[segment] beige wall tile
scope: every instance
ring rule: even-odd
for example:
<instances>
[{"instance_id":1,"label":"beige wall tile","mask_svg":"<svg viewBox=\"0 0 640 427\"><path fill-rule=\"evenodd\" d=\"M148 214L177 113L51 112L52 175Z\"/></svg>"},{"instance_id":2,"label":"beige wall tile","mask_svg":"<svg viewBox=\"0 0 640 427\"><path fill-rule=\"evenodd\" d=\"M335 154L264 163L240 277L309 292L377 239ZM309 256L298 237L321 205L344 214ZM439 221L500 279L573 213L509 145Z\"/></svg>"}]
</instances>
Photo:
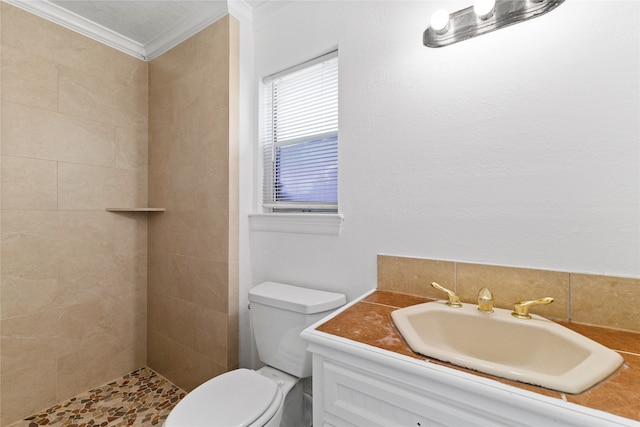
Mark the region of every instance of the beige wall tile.
<instances>
[{"instance_id":1,"label":"beige wall tile","mask_svg":"<svg viewBox=\"0 0 640 427\"><path fill-rule=\"evenodd\" d=\"M116 167L129 169L146 168L148 164L148 133L146 129L142 130L138 129L130 129L118 127L116 130Z\"/></svg>"},{"instance_id":2,"label":"beige wall tile","mask_svg":"<svg viewBox=\"0 0 640 427\"><path fill-rule=\"evenodd\" d=\"M8 156L2 156L1 177L3 183L1 200L3 209L57 209L57 166L55 162Z\"/></svg>"},{"instance_id":3,"label":"beige wall tile","mask_svg":"<svg viewBox=\"0 0 640 427\"><path fill-rule=\"evenodd\" d=\"M170 197L175 207L181 210L221 210L228 207L229 193L228 164L228 159L208 159L206 164L200 164L177 167L172 170L172 179L169 185Z\"/></svg>"},{"instance_id":4,"label":"beige wall tile","mask_svg":"<svg viewBox=\"0 0 640 427\"><path fill-rule=\"evenodd\" d=\"M18 104L4 102L3 107L3 121L12 125L2 127L3 147L3 154L49 160L55 160L101 166L115 166L115 149L116 143L114 126L105 124L91 120L83 119Z\"/></svg>"},{"instance_id":5,"label":"beige wall tile","mask_svg":"<svg viewBox=\"0 0 640 427\"><path fill-rule=\"evenodd\" d=\"M90 211L59 211L58 217L57 234L59 257L65 257L81 255L110 254L114 252L114 244L113 223L111 219L112 213L104 211Z\"/></svg>"},{"instance_id":6,"label":"beige wall tile","mask_svg":"<svg viewBox=\"0 0 640 427\"><path fill-rule=\"evenodd\" d=\"M229 368L229 342L237 342L237 328L233 329L228 320L231 294L237 300L237 278L229 281L230 267L227 262L232 251L237 251L237 221L229 218L238 213L229 210L229 113L228 18L224 18L149 64L150 107L149 114L149 204L168 207L164 215L149 217L149 272L148 295L149 363L178 385L190 389ZM166 355L167 348L171 350L171 356ZM232 265L237 271L237 261ZM152 353L164 351L163 355Z\"/></svg>"},{"instance_id":7,"label":"beige wall tile","mask_svg":"<svg viewBox=\"0 0 640 427\"><path fill-rule=\"evenodd\" d=\"M530 311L537 314L558 319L567 320L568 316L569 273L541 270L473 264L457 263L457 272L458 291L462 301L477 304L477 295L480 288L486 287L491 291L494 297L496 307L512 309L515 302L536 299L548 296L552 297L556 300L552 304L532 307Z\"/></svg>"},{"instance_id":8,"label":"beige wall tile","mask_svg":"<svg viewBox=\"0 0 640 427\"><path fill-rule=\"evenodd\" d=\"M173 360L177 363L172 368L174 380L172 382L186 391L190 391L194 388L206 381L227 371L226 366L219 365L201 354L179 344L172 342L171 348Z\"/></svg>"},{"instance_id":9,"label":"beige wall tile","mask_svg":"<svg viewBox=\"0 0 640 427\"><path fill-rule=\"evenodd\" d=\"M58 305L58 264L54 259L49 261L29 264L6 264L2 266L2 298L0 302L2 306L0 319L35 313Z\"/></svg>"},{"instance_id":10,"label":"beige wall tile","mask_svg":"<svg viewBox=\"0 0 640 427\"><path fill-rule=\"evenodd\" d=\"M173 236L176 252L176 254L206 259L214 261L227 262L228 258L228 211L180 211L176 212L175 219L173 224L175 232Z\"/></svg>"},{"instance_id":11,"label":"beige wall tile","mask_svg":"<svg viewBox=\"0 0 640 427\"><path fill-rule=\"evenodd\" d=\"M211 309L198 307L194 312L195 316L193 323L195 331L195 346L191 347L220 366L227 367L229 331L228 318L226 313L216 311Z\"/></svg>"},{"instance_id":12,"label":"beige wall tile","mask_svg":"<svg viewBox=\"0 0 640 427\"><path fill-rule=\"evenodd\" d=\"M108 207L130 207L147 206L147 195L145 186L146 182L143 177L146 173L135 170L110 168L66 163L58 163L58 208L64 210L102 210Z\"/></svg>"},{"instance_id":13,"label":"beige wall tile","mask_svg":"<svg viewBox=\"0 0 640 427\"><path fill-rule=\"evenodd\" d=\"M0 319L35 313L44 309L57 306L59 301L58 290L58 264L55 259L42 262L15 264L3 264L1 273L2 291Z\"/></svg>"},{"instance_id":14,"label":"beige wall tile","mask_svg":"<svg viewBox=\"0 0 640 427\"><path fill-rule=\"evenodd\" d=\"M579 274L571 273L571 304L572 312L571 321L619 329L623 329L640 332L640 316L637 309L640 305L640 279L634 278L622 278L606 276Z\"/></svg>"},{"instance_id":15,"label":"beige wall tile","mask_svg":"<svg viewBox=\"0 0 640 427\"><path fill-rule=\"evenodd\" d=\"M53 309L28 315L4 319L2 323L3 356L1 362L2 371L3 375L29 365L45 363L49 360L63 354L96 344L114 335L113 327L109 321L109 314L99 300Z\"/></svg>"},{"instance_id":16,"label":"beige wall tile","mask_svg":"<svg viewBox=\"0 0 640 427\"><path fill-rule=\"evenodd\" d=\"M25 211L19 210L3 210L1 220L0 231L2 236L0 248L3 267L11 265L24 266L27 270L32 264L59 259L59 244L57 231L58 225L58 215L56 211L44 210L29 210Z\"/></svg>"},{"instance_id":17,"label":"beige wall tile","mask_svg":"<svg viewBox=\"0 0 640 427\"><path fill-rule=\"evenodd\" d=\"M448 289L455 291L455 262L443 261L382 255L378 255L378 289L387 290L438 299L446 299L446 295L432 288L431 283L436 282Z\"/></svg>"},{"instance_id":18,"label":"beige wall tile","mask_svg":"<svg viewBox=\"0 0 640 427\"><path fill-rule=\"evenodd\" d=\"M3 3L1 4L0 55L2 125L2 215L0 219L2 270L0 293L6 298L0 301L2 346L0 350L2 425L7 418L11 421L143 366L146 358L146 332L147 216L104 212L107 206L147 206L147 185L148 103L147 64L62 27ZM48 372L41 371L40 366L51 366ZM90 367L79 371L79 363Z\"/></svg>"},{"instance_id":19,"label":"beige wall tile","mask_svg":"<svg viewBox=\"0 0 640 427\"><path fill-rule=\"evenodd\" d=\"M99 77L65 67L59 66L59 99L58 112L72 116L95 120L107 124L111 124L127 128L143 130L147 128L147 104L148 100L146 88L135 88L107 81Z\"/></svg>"},{"instance_id":20,"label":"beige wall tile","mask_svg":"<svg viewBox=\"0 0 640 427\"><path fill-rule=\"evenodd\" d=\"M2 48L0 64L2 68L2 99L51 111L57 111L57 92L58 73L55 63L30 53L9 47Z\"/></svg>"},{"instance_id":21,"label":"beige wall tile","mask_svg":"<svg viewBox=\"0 0 640 427\"><path fill-rule=\"evenodd\" d=\"M21 369L10 372L2 371L2 387L0 395L2 402L2 411L0 415L0 424L4 426L32 414L37 411L57 403L56 396L56 368L55 361L50 361L37 365L23 365Z\"/></svg>"},{"instance_id":22,"label":"beige wall tile","mask_svg":"<svg viewBox=\"0 0 640 427\"><path fill-rule=\"evenodd\" d=\"M2 44L6 47L12 47L80 71L89 75L98 75L104 80L132 87L140 85L146 86L147 63L144 62L54 23L7 4L2 4L3 12Z\"/></svg>"},{"instance_id":23,"label":"beige wall tile","mask_svg":"<svg viewBox=\"0 0 640 427\"><path fill-rule=\"evenodd\" d=\"M219 312L226 313L227 309L228 292L227 265L226 263L176 255L172 257L171 284L172 296L190 302L197 304L202 307L212 309Z\"/></svg>"},{"instance_id":24,"label":"beige wall tile","mask_svg":"<svg viewBox=\"0 0 640 427\"><path fill-rule=\"evenodd\" d=\"M58 401L62 401L89 390L97 385L103 384L140 368L145 365L140 356L138 349L132 348L118 339L109 339L95 345L77 350L61 356L57 364L58 388L57 397ZM82 369L77 368L82 365Z\"/></svg>"}]
</instances>

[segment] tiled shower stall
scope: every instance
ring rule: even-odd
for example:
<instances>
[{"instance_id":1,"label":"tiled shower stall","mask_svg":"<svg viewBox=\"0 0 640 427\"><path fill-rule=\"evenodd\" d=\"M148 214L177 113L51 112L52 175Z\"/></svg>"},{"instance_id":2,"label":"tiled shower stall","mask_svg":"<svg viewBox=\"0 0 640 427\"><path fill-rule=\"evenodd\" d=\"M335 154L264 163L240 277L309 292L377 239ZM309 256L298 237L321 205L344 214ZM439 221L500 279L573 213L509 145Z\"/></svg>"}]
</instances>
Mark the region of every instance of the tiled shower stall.
<instances>
[{"instance_id":1,"label":"tiled shower stall","mask_svg":"<svg viewBox=\"0 0 640 427\"><path fill-rule=\"evenodd\" d=\"M238 23L228 15L149 64L2 2L1 21L1 172L0 395L1 426L147 365L152 368L187 391L205 379L237 366L237 151ZM139 207L148 205L166 207L166 213L106 212L107 207Z\"/></svg>"}]
</instances>

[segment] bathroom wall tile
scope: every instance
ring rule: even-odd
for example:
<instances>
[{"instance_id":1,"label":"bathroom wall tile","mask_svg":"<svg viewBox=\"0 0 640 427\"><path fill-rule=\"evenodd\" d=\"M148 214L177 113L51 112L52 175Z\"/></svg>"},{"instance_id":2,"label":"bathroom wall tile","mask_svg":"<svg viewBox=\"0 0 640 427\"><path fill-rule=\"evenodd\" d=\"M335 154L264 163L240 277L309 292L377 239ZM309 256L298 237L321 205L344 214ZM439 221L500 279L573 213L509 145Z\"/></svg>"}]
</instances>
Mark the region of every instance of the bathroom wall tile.
<instances>
[{"instance_id":1,"label":"bathroom wall tile","mask_svg":"<svg viewBox=\"0 0 640 427\"><path fill-rule=\"evenodd\" d=\"M104 211L59 211L57 229L57 237L59 256L63 257L79 255L102 254L110 254L114 252L114 247L113 224L111 217L112 213Z\"/></svg>"},{"instance_id":2,"label":"bathroom wall tile","mask_svg":"<svg viewBox=\"0 0 640 427\"><path fill-rule=\"evenodd\" d=\"M233 369L237 369L239 366L239 313L235 313L228 316L228 325L227 360L227 367L229 370Z\"/></svg>"},{"instance_id":3,"label":"bathroom wall tile","mask_svg":"<svg viewBox=\"0 0 640 427\"><path fill-rule=\"evenodd\" d=\"M101 79L132 87L146 85L147 64L144 62L66 28L10 5L3 4L3 14L2 43L4 47L12 47L59 64L81 71L89 75L99 75Z\"/></svg>"},{"instance_id":4,"label":"bathroom wall tile","mask_svg":"<svg viewBox=\"0 0 640 427\"><path fill-rule=\"evenodd\" d=\"M30 53L9 47L4 47L1 54L2 80L2 99L51 111L57 111L57 89L58 73L55 63Z\"/></svg>"},{"instance_id":5,"label":"bathroom wall tile","mask_svg":"<svg viewBox=\"0 0 640 427\"><path fill-rule=\"evenodd\" d=\"M229 332L228 317L226 313L216 311L211 309L198 307L194 312L193 324L195 325L195 345L191 348L215 362L216 364L227 367L228 359L228 348Z\"/></svg>"},{"instance_id":6,"label":"bathroom wall tile","mask_svg":"<svg viewBox=\"0 0 640 427\"><path fill-rule=\"evenodd\" d=\"M171 188L172 182L170 174L167 170L153 170L150 168L148 172L148 200L149 206L155 206L164 207L168 209L174 209L178 207L173 201L171 197Z\"/></svg>"},{"instance_id":7,"label":"bathroom wall tile","mask_svg":"<svg viewBox=\"0 0 640 427\"><path fill-rule=\"evenodd\" d=\"M115 256L111 254L83 254L79 253L72 256L66 256L61 258L59 262L59 276L58 296L59 304L64 305L70 305L90 302L104 298L107 295L113 293L113 288L115 284L114 277L116 273L116 267Z\"/></svg>"},{"instance_id":8,"label":"bathroom wall tile","mask_svg":"<svg viewBox=\"0 0 640 427\"><path fill-rule=\"evenodd\" d=\"M0 319L35 313L50 307L58 306L58 265L55 259L40 262L25 264L3 264L1 273L2 291Z\"/></svg>"},{"instance_id":9,"label":"bathroom wall tile","mask_svg":"<svg viewBox=\"0 0 640 427\"><path fill-rule=\"evenodd\" d=\"M495 298L494 306L512 310L515 302L540 298L550 296L555 300L552 304L532 307L530 312L544 316L562 320L568 320L569 274L564 272L508 267L475 264L457 263L457 274L458 292L462 301L477 304L477 295L480 288L485 287L489 288Z\"/></svg>"},{"instance_id":10,"label":"bathroom wall tile","mask_svg":"<svg viewBox=\"0 0 640 427\"><path fill-rule=\"evenodd\" d=\"M144 362L136 354L136 350L131 348L117 339L109 339L102 342L61 356L57 362L58 387L57 392L57 402L63 401L91 389L97 385L106 383L117 377L122 376L144 366ZM80 365L83 369L77 369Z\"/></svg>"},{"instance_id":11,"label":"bathroom wall tile","mask_svg":"<svg viewBox=\"0 0 640 427\"><path fill-rule=\"evenodd\" d=\"M2 320L2 360L0 361L3 375L19 369L23 366L33 364L42 364L58 355L92 345L114 335L113 327L109 322L108 314L100 301L95 301L58 308L27 315Z\"/></svg>"},{"instance_id":12,"label":"bathroom wall tile","mask_svg":"<svg viewBox=\"0 0 640 427\"><path fill-rule=\"evenodd\" d=\"M59 255L59 244L57 231L58 225L58 216L56 211L46 210L2 210L2 222L0 226L1 238L0 248L3 267L11 265L22 266L27 268L36 263L40 263L44 260L56 260Z\"/></svg>"},{"instance_id":13,"label":"bathroom wall tile","mask_svg":"<svg viewBox=\"0 0 640 427\"><path fill-rule=\"evenodd\" d=\"M59 163L58 168L58 188L59 208L64 210L79 209L102 210L107 207L118 207L141 206L146 205L148 195L140 187L144 186L144 182L140 185L141 175L135 170L119 169L64 163Z\"/></svg>"},{"instance_id":14,"label":"bathroom wall tile","mask_svg":"<svg viewBox=\"0 0 640 427\"><path fill-rule=\"evenodd\" d=\"M230 269L237 267L237 260L228 254L237 249L237 225L231 225L229 205L228 88L228 19L224 18L150 63L149 68L150 105L149 114L149 201L151 205L162 205L168 209L163 216L149 216L149 281L148 285L149 363L161 365L159 371L180 386L190 389L228 369L231 349L233 327L229 321L230 298L237 298L237 289L229 289L237 284L237 271L233 280L229 280ZM235 262L233 268L227 263L230 257ZM164 350L164 355L152 354ZM168 349L172 356L165 356Z\"/></svg>"},{"instance_id":15,"label":"bathroom wall tile","mask_svg":"<svg viewBox=\"0 0 640 427\"><path fill-rule=\"evenodd\" d=\"M118 212L111 215L114 233L114 250L118 253L143 253L147 251L148 229L148 217L139 213ZM162 213L153 213L149 215L162 215ZM135 205L137 206L145 206L146 204Z\"/></svg>"},{"instance_id":16,"label":"bathroom wall tile","mask_svg":"<svg viewBox=\"0 0 640 427\"><path fill-rule=\"evenodd\" d=\"M58 111L61 113L127 128L143 130L147 128L147 105L148 99L146 89L134 88L105 80L99 77L90 76L83 72L61 66L59 66L59 100Z\"/></svg>"},{"instance_id":17,"label":"bathroom wall tile","mask_svg":"<svg viewBox=\"0 0 640 427\"><path fill-rule=\"evenodd\" d=\"M640 318L637 308L640 304L640 279L571 273L571 321L576 322L640 332Z\"/></svg>"},{"instance_id":18,"label":"bathroom wall tile","mask_svg":"<svg viewBox=\"0 0 640 427\"><path fill-rule=\"evenodd\" d=\"M201 258L222 262L227 262L228 256L228 211L178 211L175 216L173 225L174 229L174 233L173 237L176 250L176 254Z\"/></svg>"},{"instance_id":19,"label":"bathroom wall tile","mask_svg":"<svg viewBox=\"0 0 640 427\"><path fill-rule=\"evenodd\" d=\"M177 167L172 171L172 179L170 184L171 198L175 207L181 210L222 210L227 208L229 196L228 159L207 159L207 164L200 164Z\"/></svg>"},{"instance_id":20,"label":"bathroom wall tile","mask_svg":"<svg viewBox=\"0 0 640 427\"><path fill-rule=\"evenodd\" d=\"M446 299L446 295L432 288L431 283L435 281L446 288L455 291L455 263L447 261L442 261L394 256L378 255L378 289L398 292L437 299Z\"/></svg>"},{"instance_id":21,"label":"bathroom wall tile","mask_svg":"<svg viewBox=\"0 0 640 427\"><path fill-rule=\"evenodd\" d=\"M109 315L114 334L118 341L130 345L143 345L146 341L146 322L147 314L146 293L146 289L139 289L128 292L122 292L116 295L109 296L102 301L106 311Z\"/></svg>"},{"instance_id":22,"label":"bathroom wall tile","mask_svg":"<svg viewBox=\"0 0 640 427\"><path fill-rule=\"evenodd\" d=\"M3 154L17 156L51 160L55 160L101 166L115 166L115 146L116 142L114 126L105 124L91 120L83 119L13 103L5 102L3 106L3 120L12 125L2 127L3 147Z\"/></svg>"},{"instance_id":23,"label":"bathroom wall tile","mask_svg":"<svg viewBox=\"0 0 640 427\"><path fill-rule=\"evenodd\" d=\"M186 391L190 391L202 383L227 371L226 367L217 364L206 357L179 344L172 343L171 349L173 360L176 361L176 365L172 367L172 378L167 378L173 383Z\"/></svg>"},{"instance_id":24,"label":"bathroom wall tile","mask_svg":"<svg viewBox=\"0 0 640 427\"><path fill-rule=\"evenodd\" d=\"M174 48L149 63L149 85L151 91L155 91L167 83L178 80L181 76L188 75L201 68L207 64L226 61L227 51L226 47L227 39L227 17L224 17Z\"/></svg>"},{"instance_id":25,"label":"bathroom wall tile","mask_svg":"<svg viewBox=\"0 0 640 427\"><path fill-rule=\"evenodd\" d=\"M230 133L229 129L230 121L228 107L222 107L212 103L211 104L201 105L198 110L197 131L198 135L197 146L204 158L209 159L221 159L228 160L230 156L229 139Z\"/></svg>"},{"instance_id":26,"label":"bathroom wall tile","mask_svg":"<svg viewBox=\"0 0 640 427\"><path fill-rule=\"evenodd\" d=\"M179 110L172 106L172 114L173 118L171 124L173 141L168 145L166 154L169 156L166 161L170 167L195 164L201 162L203 158L203 153L199 152L197 119L198 111L198 106L194 104L190 104Z\"/></svg>"},{"instance_id":27,"label":"bathroom wall tile","mask_svg":"<svg viewBox=\"0 0 640 427\"><path fill-rule=\"evenodd\" d=\"M147 289L149 295L158 295L171 296L175 287L172 285L174 273L174 263L173 258L177 256L163 252L149 251L148 254L148 280Z\"/></svg>"},{"instance_id":28,"label":"bathroom wall tile","mask_svg":"<svg viewBox=\"0 0 640 427\"><path fill-rule=\"evenodd\" d=\"M116 127L116 167L129 169L146 168L148 164L148 129L131 129L120 127Z\"/></svg>"},{"instance_id":29,"label":"bathroom wall tile","mask_svg":"<svg viewBox=\"0 0 640 427\"><path fill-rule=\"evenodd\" d=\"M174 116L173 109L171 84L164 86L163 89L149 94L149 133L148 137L149 143L149 165L150 171L155 171L166 170L171 164L172 159L169 155L169 151L173 143L175 133L172 127Z\"/></svg>"},{"instance_id":30,"label":"bathroom wall tile","mask_svg":"<svg viewBox=\"0 0 640 427\"><path fill-rule=\"evenodd\" d=\"M57 175L57 166L55 162L8 156L2 156L1 177L3 184L1 201L3 209L57 209L57 191L56 187Z\"/></svg>"},{"instance_id":31,"label":"bathroom wall tile","mask_svg":"<svg viewBox=\"0 0 640 427\"><path fill-rule=\"evenodd\" d=\"M171 308L164 313L170 321L169 328L169 337L174 341L190 349L195 350L197 345L196 340L198 326L193 326L202 324L197 322L200 308L195 304L176 298L171 298L170 303Z\"/></svg>"},{"instance_id":32,"label":"bathroom wall tile","mask_svg":"<svg viewBox=\"0 0 640 427\"><path fill-rule=\"evenodd\" d=\"M30 415L37 411L57 403L56 396L56 369L55 360L37 365L30 365L24 364L20 369L10 372L2 371L2 388L0 394L0 398L2 402L2 411L0 415L0 425L5 425Z\"/></svg>"},{"instance_id":33,"label":"bathroom wall tile","mask_svg":"<svg viewBox=\"0 0 640 427\"><path fill-rule=\"evenodd\" d=\"M146 290L147 278L147 255L145 251L138 253L117 253L115 256L115 269L113 272L115 283L112 288L114 293L122 293L126 292Z\"/></svg>"},{"instance_id":34,"label":"bathroom wall tile","mask_svg":"<svg viewBox=\"0 0 640 427\"><path fill-rule=\"evenodd\" d=\"M173 224L178 220L179 213L176 211L167 207L168 210L158 215L149 215L148 220L148 248L149 252L162 252L166 253L177 254L177 242L174 237L176 234L176 228Z\"/></svg>"},{"instance_id":35,"label":"bathroom wall tile","mask_svg":"<svg viewBox=\"0 0 640 427\"><path fill-rule=\"evenodd\" d=\"M172 257L172 269L171 273L172 291L172 296L198 305L202 307L212 309L223 313L227 313L228 288L227 269L228 267L226 263L190 257L176 255Z\"/></svg>"},{"instance_id":36,"label":"bathroom wall tile","mask_svg":"<svg viewBox=\"0 0 640 427\"><path fill-rule=\"evenodd\" d=\"M178 362L173 359L173 352L171 351L172 341L166 336L154 331L150 327L147 334L147 351L148 349L147 365L156 372L160 373L168 379L175 376L175 372L173 368Z\"/></svg>"}]
</instances>

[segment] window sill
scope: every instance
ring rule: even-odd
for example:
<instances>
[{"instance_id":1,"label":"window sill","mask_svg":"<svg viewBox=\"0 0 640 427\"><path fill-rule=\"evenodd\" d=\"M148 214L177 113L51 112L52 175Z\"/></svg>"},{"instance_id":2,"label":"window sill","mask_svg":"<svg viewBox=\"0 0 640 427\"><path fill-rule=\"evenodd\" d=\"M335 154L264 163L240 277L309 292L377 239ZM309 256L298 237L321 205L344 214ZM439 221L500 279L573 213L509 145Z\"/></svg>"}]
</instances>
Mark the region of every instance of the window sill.
<instances>
[{"instance_id":1,"label":"window sill","mask_svg":"<svg viewBox=\"0 0 640 427\"><path fill-rule=\"evenodd\" d=\"M249 219L251 230L256 231L293 233L304 234L331 235L339 235L344 216L340 214L278 213L266 213L264 214L250 214Z\"/></svg>"}]
</instances>

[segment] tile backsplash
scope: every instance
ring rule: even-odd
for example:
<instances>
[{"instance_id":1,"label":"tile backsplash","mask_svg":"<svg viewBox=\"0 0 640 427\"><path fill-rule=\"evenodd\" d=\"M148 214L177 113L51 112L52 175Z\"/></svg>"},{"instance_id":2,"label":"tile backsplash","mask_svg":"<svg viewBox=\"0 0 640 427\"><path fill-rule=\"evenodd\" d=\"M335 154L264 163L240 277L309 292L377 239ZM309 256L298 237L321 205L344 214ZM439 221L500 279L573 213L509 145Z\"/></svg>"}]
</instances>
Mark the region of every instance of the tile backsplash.
<instances>
[{"instance_id":1,"label":"tile backsplash","mask_svg":"<svg viewBox=\"0 0 640 427\"><path fill-rule=\"evenodd\" d=\"M532 307L531 312L550 318L636 332L640 332L640 278L626 278L514 267L499 266L450 261L382 255L378 255L378 289L444 300L444 295L429 285L434 281L456 292L464 303L477 303L478 290L485 286L490 289L494 297L496 307L512 309L514 302L550 296L556 300L552 304Z\"/></svg>"}]
</instances>

